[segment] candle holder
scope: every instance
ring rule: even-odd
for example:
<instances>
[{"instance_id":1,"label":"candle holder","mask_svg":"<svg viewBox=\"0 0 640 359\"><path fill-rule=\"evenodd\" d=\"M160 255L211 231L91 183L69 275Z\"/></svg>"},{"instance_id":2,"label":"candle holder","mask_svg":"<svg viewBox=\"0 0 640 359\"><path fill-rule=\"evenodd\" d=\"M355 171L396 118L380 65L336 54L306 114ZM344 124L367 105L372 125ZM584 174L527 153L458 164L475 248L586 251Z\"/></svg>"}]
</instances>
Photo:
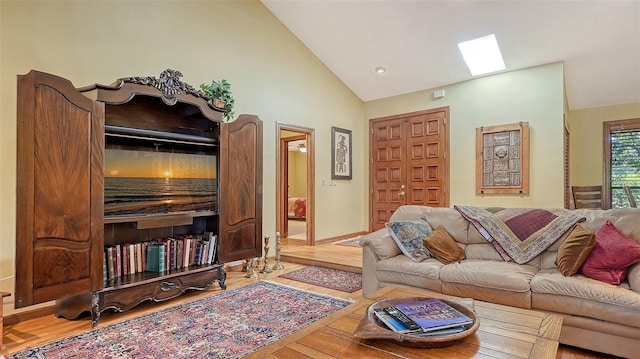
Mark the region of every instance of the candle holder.
<instances>
[{"instance_id":1,"label":"candle holder","mask_svg":"<svg viewBox=\"0 0 640 359\"><path fill-rule=\"evenodd\" d=\"M270 236L266 235L265 237L264 235L265 246L263 264L262 271L261 269L260 273L271 273L272 271L273 270L269 267L268 260L268 256L269 244Z\"/></svg>"},{"instance_id":2,"label":"candle holder","mask_svg":"<svg viewBox=\"0 0 640 359\"><path fill-rule=\"evenodd\" d=\"M281 257L281 245L280 232L276 232L276 236L275 245L276 257L275 255L276 262L274 266L273 265L273 270L280 270L284 269L284 266L280 263Z\"/></svg>"},{"instance_id":3,"label":"candle holder","mask_svg":"<svg viewBox=\"0 0 640 359\"><path fill-rule=\"evenodd\" d=\"M244 276L247 278L258 278L258 274L256 272L254 268L254 258L251 258L248 263L247 268L247 274Z\"/></svg>"}]
</instances>

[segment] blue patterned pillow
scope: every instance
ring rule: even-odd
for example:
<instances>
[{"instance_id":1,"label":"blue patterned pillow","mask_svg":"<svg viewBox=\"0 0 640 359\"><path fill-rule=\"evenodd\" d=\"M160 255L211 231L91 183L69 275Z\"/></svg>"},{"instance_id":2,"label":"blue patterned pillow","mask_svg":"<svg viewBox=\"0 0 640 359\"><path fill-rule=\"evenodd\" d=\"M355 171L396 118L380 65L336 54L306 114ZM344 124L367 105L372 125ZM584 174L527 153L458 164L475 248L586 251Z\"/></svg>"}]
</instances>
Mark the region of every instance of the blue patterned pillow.
<instances>
[{"instance_id":1,"label":"blue patterned pillow","mask_svg":"<svg viewBox=\"0 0 640 359\"><path fill-rule=\"evenodd\" d=\"M433 231L427 220L410 220L406 221L390 222L385 224L391 237L392 237L403 253L408 257L417 262L421 262L430 257L430 253L423 243L423 239L429 236Z\"/></svg>"}]
</instances>

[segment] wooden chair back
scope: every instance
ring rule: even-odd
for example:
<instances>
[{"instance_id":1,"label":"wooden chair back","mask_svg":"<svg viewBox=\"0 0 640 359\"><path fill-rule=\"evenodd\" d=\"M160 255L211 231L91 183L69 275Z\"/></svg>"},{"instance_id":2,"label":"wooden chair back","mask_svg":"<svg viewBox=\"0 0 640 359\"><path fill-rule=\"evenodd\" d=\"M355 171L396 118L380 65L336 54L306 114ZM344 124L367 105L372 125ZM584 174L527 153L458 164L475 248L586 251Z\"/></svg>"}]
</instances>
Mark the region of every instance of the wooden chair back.
<instances>
[{"instance_id":1,"label":"wooden chair back","mask_svg":"<svg viewBox=\"0 0 640 359\"><path fill-rule=\"evenodd\" d=\"M574 201L574 205L576 209L582 208L599 209L603 209L603 191L602 186L572 186L572 192Z\"/></svg>"},{"instance_id":2,"label":"wooden chair back","mask_svg":"<svg viewBox=\"0 0 640 359\"><path fill-rule=\"evenodd\" d=\"M630 207L635 208L637 208L637 205L631 188L629 187L631 186L625 186L624 188L627 195L629 201Z\"/></svg>"}]
</instances>

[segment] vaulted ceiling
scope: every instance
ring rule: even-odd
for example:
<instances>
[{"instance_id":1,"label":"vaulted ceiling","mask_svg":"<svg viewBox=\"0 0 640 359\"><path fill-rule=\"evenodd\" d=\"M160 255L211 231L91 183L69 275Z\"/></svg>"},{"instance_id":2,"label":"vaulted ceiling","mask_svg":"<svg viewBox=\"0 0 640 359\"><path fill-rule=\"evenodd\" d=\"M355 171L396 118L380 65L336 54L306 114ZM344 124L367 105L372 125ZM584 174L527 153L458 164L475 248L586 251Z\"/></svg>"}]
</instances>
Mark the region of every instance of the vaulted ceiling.
<instances>
[{"instance_id":1,"label":"vaulted ceiling","mask_svg":"<svg viewBox=\"0 0 640 359\"><path fill-rule=\"evenodd\" d=\"M311 0L303 1L281 0L262 0L263 4L286 26L342 81L363 101L373 100L428 89L433 89L472 78L457 48L457 43L490 34L496 35L508 71L526 68L560 61L564 61L566 93L570 110L634 102L640 102L640 0L628 0L565 1L559 0L504 0L500 1L390 0ZM381 65L388 71L380 75L373 70Z\"/></svg>"}]
</instances>

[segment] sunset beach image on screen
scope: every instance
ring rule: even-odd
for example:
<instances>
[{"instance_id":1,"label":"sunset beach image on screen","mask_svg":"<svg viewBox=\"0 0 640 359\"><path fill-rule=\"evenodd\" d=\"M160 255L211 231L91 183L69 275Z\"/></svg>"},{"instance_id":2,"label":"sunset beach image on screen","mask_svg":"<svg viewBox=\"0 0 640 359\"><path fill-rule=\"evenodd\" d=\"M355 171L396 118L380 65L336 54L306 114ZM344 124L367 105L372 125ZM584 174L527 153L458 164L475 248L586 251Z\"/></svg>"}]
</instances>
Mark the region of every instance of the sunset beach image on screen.
<instances>
[{"instance_id":1,"label":"sunset beach image on screen","mask_svg":"<svg viewBox=\"0 0 640 359\"><path fill-rule=\"evenodd\" d=\"M146 150L106 149L104 162L105 192L104 204L106 216L158 214L173 212L206 211L213 211L216 207L217 175L217 165L216 156L199 153L184 153L158 152Z\"/></svg>"}]
</instances>

